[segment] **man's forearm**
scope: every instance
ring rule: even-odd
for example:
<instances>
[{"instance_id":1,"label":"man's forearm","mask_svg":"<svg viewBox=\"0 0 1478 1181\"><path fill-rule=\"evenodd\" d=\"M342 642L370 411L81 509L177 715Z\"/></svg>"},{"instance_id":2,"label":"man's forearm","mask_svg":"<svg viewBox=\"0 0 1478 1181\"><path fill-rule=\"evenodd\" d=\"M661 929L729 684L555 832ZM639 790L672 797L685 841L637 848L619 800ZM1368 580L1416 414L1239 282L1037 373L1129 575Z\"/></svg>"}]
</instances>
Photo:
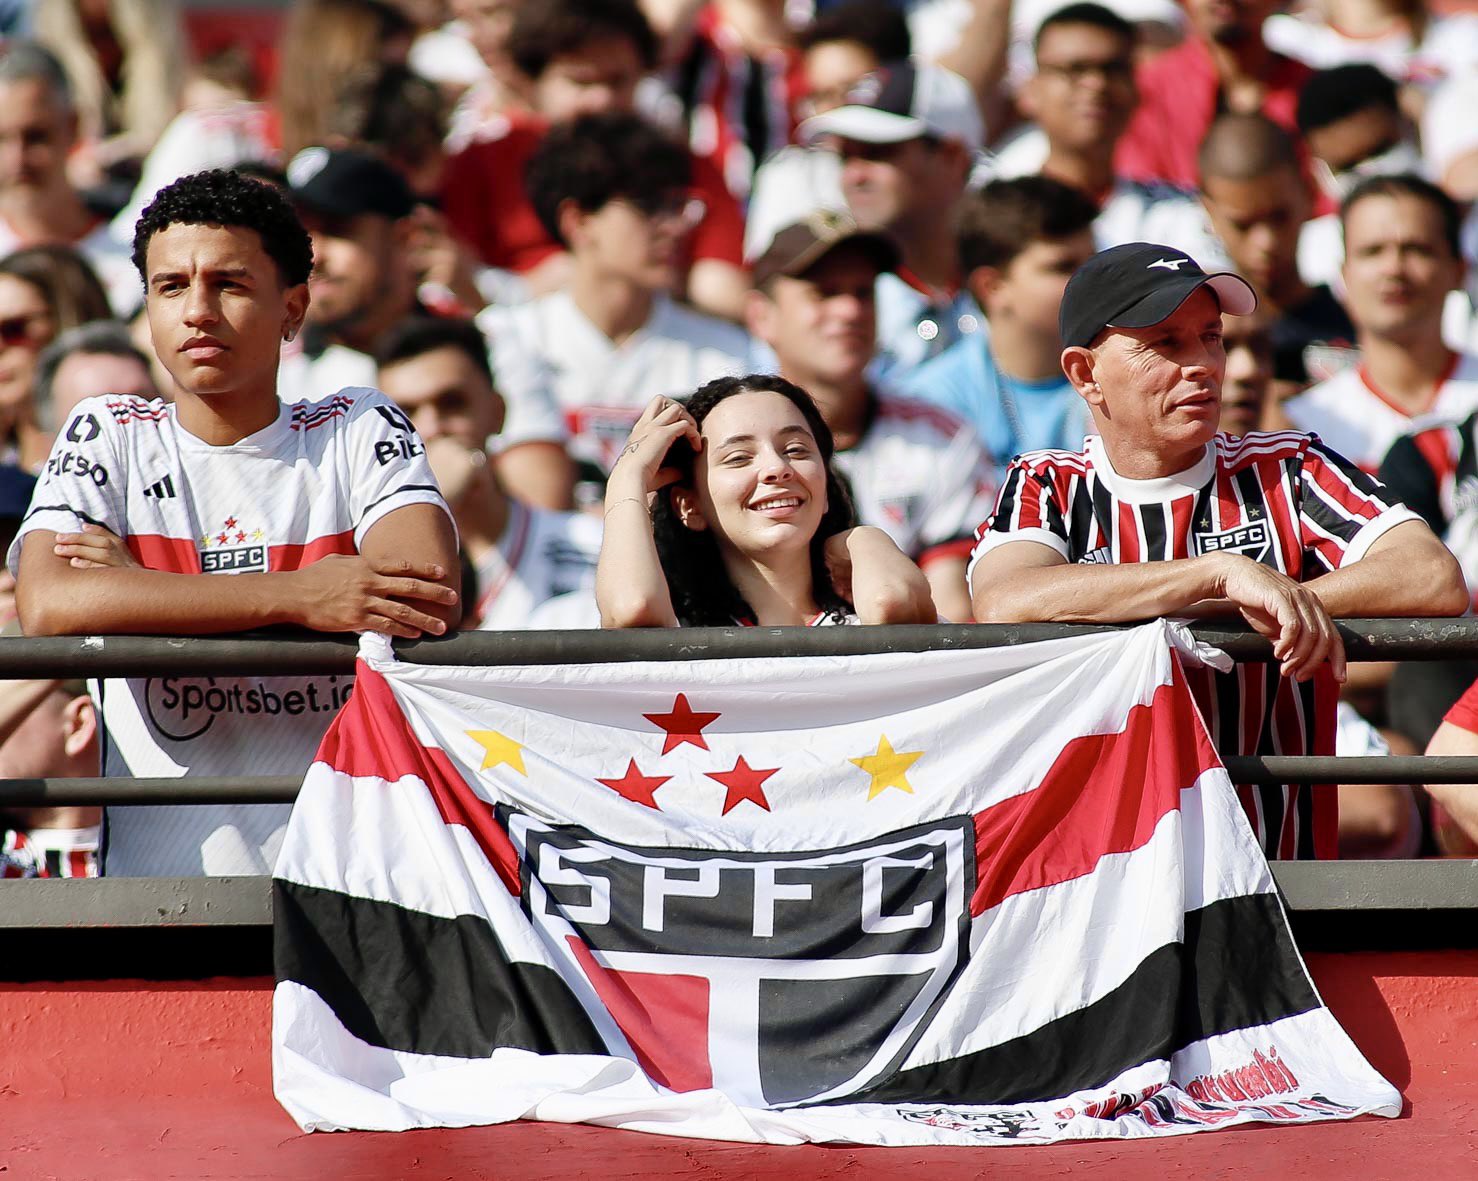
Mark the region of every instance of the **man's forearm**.
<instances>
[{"instance_id":1,"label":"man's forearm","mask_svg":"<svg viewBox=\"0 0 1478 1181\"><path fill-rule=\"evenodd\" d=\"M109 568L60 571L36 583L21 577L17 602L26 635L106 634L111 633L194 635L214 634L292 622L297 620L292 572L282 572L217 576L171 573L135 568Z\"/></svg>"},{"instance_id":2,"label":"man's forearm","mask_svg":"<svg viewBox=\"0 0 1478 1181\"><path fill-rule=\"evenodd\" d=\"M1398 526L1379 540L1361 560L1307 583L1333 618L1398 617L1442 617L1462 614L1470 600L1458 561L1424 525L1409 521Z\"/></svg>"},{"instance_id":3,"label":"man's forearm","mask_svg":"<svg viewBox=\"0 0 1478 1181\"><path fill-rule=\"evenodd\" d=\"M1219 595L1218 567L1214 557L1123 565L1069 564L1011 569L992 579L989 570L977 571L977 588L973 597L976 621L997 623L1054 622L1119 623L1193 612Z\"/></svg>"}]
</instances>

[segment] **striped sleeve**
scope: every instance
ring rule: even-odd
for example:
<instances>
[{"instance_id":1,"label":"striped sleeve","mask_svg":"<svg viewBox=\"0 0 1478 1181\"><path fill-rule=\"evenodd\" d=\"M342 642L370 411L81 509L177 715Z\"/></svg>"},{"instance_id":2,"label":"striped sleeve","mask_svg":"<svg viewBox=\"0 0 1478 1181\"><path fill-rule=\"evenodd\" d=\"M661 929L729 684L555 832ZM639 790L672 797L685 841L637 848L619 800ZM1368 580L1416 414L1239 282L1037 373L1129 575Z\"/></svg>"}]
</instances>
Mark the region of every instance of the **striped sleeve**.
<instances>
[{"instance_id":1,"label":"striped sleeve","mask_svg":"<svg viewBox=\"0 0 1478 1181\"><path fill-rule=\"evenodd\" d=\"M1301 454L1297 482L1300 533L1304 550L1329 572L1362 558L1376 540L1397 525L1421 517L1396 501L1384 485L1311 435Z\"/></svg>"},{"instance_id":2,"label":"striped sleeve","mask_svg":"<svg viewBox=\"0 0 1478 1181\"><path fill-rule=\"evenodd\" d=\"M1050 465L1039 469L1030 456L1022 456L1013 461L1007 471L992 514L976 531L976 541L969 565L969 575L973 576L976 565L987 553L1008 543L1028 541L1046 546L1060 555L1065 561L1069 560L1069 544L1064 508Z\"/></svg>"}]
</instances>

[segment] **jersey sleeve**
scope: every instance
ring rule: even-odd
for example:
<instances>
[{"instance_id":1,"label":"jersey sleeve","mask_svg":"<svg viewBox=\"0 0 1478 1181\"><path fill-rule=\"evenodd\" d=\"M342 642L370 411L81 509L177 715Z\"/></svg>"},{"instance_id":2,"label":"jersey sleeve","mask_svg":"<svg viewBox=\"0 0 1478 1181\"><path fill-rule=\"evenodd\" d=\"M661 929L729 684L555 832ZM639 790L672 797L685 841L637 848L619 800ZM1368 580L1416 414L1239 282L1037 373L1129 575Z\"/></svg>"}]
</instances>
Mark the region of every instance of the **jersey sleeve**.
<instances>
[{"instance_id":1,"label":"jersey sleeve","mask_svg":"<svg viewBox=\"0 0 1478 1181\"><path fill-rule=\"evenodd\" d=\"M745 219L738 202L729 191L718 168L707 158L694 156L692 172L692 187L705 204L704 216L692 233L691 248L692 260L714 260L742 266Z\"/></svg>"},{"instance_id":2,"label":"jersey sleeve","mask_svg":"<svg viewBox=\"0 0 1478 1181\"><path fill-rule=\"evenodd\" d=\"M992 550L1013 542L1028 541L1045 545L1069 561L1069 546L1065 512L1057 488L1048 475L1034 469L1025 455L1014 460L1008 468L991 516L978 530L967 574L973 589L973 574L980 560Z\"/></svg>"},{"instance_id":3,"label":"jersey sleeve","mask_svg":"<svg viewBox=\"0 0 1478 1181\"><path fill-rule=\"evenodd\" d=\"M1441 477L1426 457L1415 435L1406 435L1397 439L1383 461L1379 473L1380 481L1394 498L1419 515L1440 538L1445 535L1449 522L1443 509L1441 497ZM1432 434L1443 433L1440 429Z\"/></svg>"},{"instance_id":4,"label":"jersey sleeve","mask_svg":"<svg viewBox=\"0 0 1478 1181\"><path fill-rule=\"evenodd\" d=\"M381 519L397 509L413 504L433 504L451 516L425 455L425 449L408 417L380 391L362 389L353 391L354 405L347 423L347 494L356 550L362 545L365 534Z\"/></svg>"},{"instance_id":5,"label":"jersey sleeve","mask_svg":"<svg viewBox=\"0 0 1478 1181\"><path fill-rule=\"evenodd\" d=\"M1459 728L1474 734L1478 734L1478 681L1475 681L1448 711L1442 720Z\"/></svg>"},{"instance_id":6,"label":"jersey sleeve","mask_svg":"<svg viewBox=\"0 0 1478 1181\"><path fill-rule=\"evenodd\" d=\"M990 512L995 502L996 486L991 462L979 438L972 429L962 423L946 452L940 457L936 473L936 491L921 523L919 538L921 553L917 556L920 566L944 557L968 557L973 547L974 530Z\"/></svg>"},{"instance_id":7,"label":"jersey sleeve","mask_svg":"<svg viewBox=\"0 0 1478 1181\"><path fill-rule=\"evenodd\" d=\"M90 398L80 402L57 437L34 492L31 504L6 557L12 574L17 572L23 539L31 531L78 532L85 523L101 526L123 539L127 537L126 502L127 477L116 425L102 398Z\"/></svg>"},{"instance_id":8,"label":"jersey sleeve","mask_svg":"<svg viewBox=\"0 0 1478 1181\"><path fill-rule=\"evenodd\" d=\"M1299 528L1303 549L1329 572L1361 559L1378 538L1400 523L1421 519L1414 511L1400 504L1384 485L1311 435L1302 457L1298 475Z\"/></svg>"}]
</instances>

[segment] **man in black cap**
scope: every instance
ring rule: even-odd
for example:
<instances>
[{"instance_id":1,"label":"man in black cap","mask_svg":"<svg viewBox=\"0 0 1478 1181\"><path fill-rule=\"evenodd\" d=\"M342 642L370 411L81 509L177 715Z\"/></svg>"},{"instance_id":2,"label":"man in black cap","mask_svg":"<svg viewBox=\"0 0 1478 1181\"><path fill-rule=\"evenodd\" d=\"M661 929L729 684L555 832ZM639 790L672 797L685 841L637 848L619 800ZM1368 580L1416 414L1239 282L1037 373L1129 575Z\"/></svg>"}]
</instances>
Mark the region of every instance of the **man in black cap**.
<instances>
[{"instance_id":1,"label":"man in black cap","mask_svg":"<svg viewBox=\"0 0 1478 1181\"><path fill-rule=\"evenodd\" d=\"M348 386L374 387L376 371L374 355L385 331L418 309L415 275L408 249L414 196L401 174L375 155L360 150L311 147L299 152L286 169L290 193L313 240L314 268L310 284L311 299L300 352L287 352L279 371L279 391L284 401L321 398Z\"/></svg>"},{"instance_id":2,"label":"man in black cap","mask_svg":"<svg viewBox=\"0 0 1478 1181\"><path fill-rule=\"evenodd\" d=\"M1187 670L1213 738L1224 754L1332 754L1337 685L1345 676L1343 647L1330 616L1430 616L1461 614L1467 597L1456 563L1426 525L1387 495L1381 485L1308 434L1252 432L1237 439L1217 433L1225 358L1221 317L1254 311L1253 290L1235 274L1206 274L1189 256L1167 247L1134 242L1095 255L1069 281L1060 311L1064 373L1089 406L1097 431L1081 452L1032 452L1012 462L992 516L980 533L969 571L977 620L1119 622L1159 617L1238 614L1273 642L1274 665L1244 665L1230 674ZM1333 791L1276 785L1238 788L1245 809L1269 857L1333 856L1338 808Z\"/></svg>"},{"instance_id":3,"label":"man in black cap","mask_svg":"<svg viewBox=\"0 0 1478 1181\"><path fill-rule=\"evenodd\" d=\"M835 462L849 483L860 523L879 527L924 570L940 614L959 623L971 619L965 571L973 529L988 509L996 485L988 455L974 429L953 414L931 404L878 391L868 381L867 370L876 350L876 279L897 266L898 252L888 236L863 230L845 213L821 210L781 230L753 265L754 286L747 305L748 328L774 350L782 376L804 388L815 400L835 439Z\"/></svg>"}]
</instances>

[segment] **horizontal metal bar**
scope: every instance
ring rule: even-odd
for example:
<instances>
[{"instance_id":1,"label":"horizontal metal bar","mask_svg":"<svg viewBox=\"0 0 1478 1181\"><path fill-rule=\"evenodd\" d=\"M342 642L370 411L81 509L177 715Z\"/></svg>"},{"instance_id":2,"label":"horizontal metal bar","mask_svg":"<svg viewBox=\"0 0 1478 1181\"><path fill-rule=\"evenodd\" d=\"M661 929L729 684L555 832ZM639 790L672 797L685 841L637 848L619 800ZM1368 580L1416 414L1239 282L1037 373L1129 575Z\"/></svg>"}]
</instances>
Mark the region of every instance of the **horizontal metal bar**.
<instances>
[{"instance_id":1,"label":"horizontal metal bar","mask_svg":"<svg viewBox=\"0 0 1478 1181\"><path fill-rule=\"evenodd\" d=\"M294 776L244 777L200 777L162 778L105 778L0 779L0 808L113 804L237 804L293 802L297 796L302 778ZM1308 783L1375 784L1398 783L1478 783L1478 756L1371 756L1349 757L1305 756L1228 757L1225 761L1230 777L1237 783Z\"/></svg>"},{"instance_id":2,"label":"horizontal metal bar","mask_svg":"<svg viewBox=\"0 0 1478 1181\"><path fill-rule=\"evenodd\" d=\"M185 804L222 804L290 803L295 800L302 782L302 776L269 776L265 777L215 776L149 778L103 777L0 779L0 808L95 805Z\"/></svg>"},{"instance_id":3,"label":"horizontal metal bar","mask_svg":"<svg viewBox=\"0 0 1478 1181\"><path fill-rule=\"evenodd\" d=\"M1102 625L1040 623L1012 625L925 625L855 628L713 628L506 632L463 632L447 638L397 642L397 654L406 662L430 665L511 665L695 660L951 650L1004 646L1114 630ZM211 676L323 675L352 672L357 642L353 636L285 632L216 637L89 636L0 639L0 679L48 676ZM1339 622L1350 660L1436 660L1478 656L1478 618L1453 619L1358 619ZM1242 662L1269 658L1269 641L1235 622L1193 624L1193 633Z\"/></svg>"},{"instance_id":4,"label":"horizontal metal bar","mask_svg":"<svg viewBox=\"0 0 1478 1181\"><path fill-rule=\"evenodd\" d=\"M0 882L0 929L174 928L264 926L271 923L271 881L265 877L185 878L21 879ZM1274 862L1270 868L1292 912L1478 910L1478 860L1361 862Z\"/></svg>"}]
</instances>

